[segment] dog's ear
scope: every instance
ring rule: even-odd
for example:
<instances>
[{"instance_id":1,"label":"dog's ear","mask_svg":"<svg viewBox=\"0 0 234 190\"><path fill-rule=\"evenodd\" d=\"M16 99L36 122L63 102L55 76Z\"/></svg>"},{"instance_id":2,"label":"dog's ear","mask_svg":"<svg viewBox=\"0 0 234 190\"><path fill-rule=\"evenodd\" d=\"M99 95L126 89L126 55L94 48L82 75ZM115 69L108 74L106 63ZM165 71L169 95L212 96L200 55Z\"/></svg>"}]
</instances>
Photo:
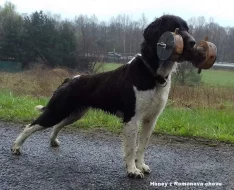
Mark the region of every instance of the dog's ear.
<instances>
[{"instance_id":1,"label":"dog's ear","mask_svg":"<svg viewBox=\"0 0 234 190\"><path fill-rule=\"evenodd\" d=\"M161 35L160 36L161 32L160 30L162 22L162 18L159 18L155 20L155 21L148 25L149 26L145 29L143 34L144 38L147 42L152 43L152 39L154 42L154 39L158 39Z\"/></svg>"}]
</instances>

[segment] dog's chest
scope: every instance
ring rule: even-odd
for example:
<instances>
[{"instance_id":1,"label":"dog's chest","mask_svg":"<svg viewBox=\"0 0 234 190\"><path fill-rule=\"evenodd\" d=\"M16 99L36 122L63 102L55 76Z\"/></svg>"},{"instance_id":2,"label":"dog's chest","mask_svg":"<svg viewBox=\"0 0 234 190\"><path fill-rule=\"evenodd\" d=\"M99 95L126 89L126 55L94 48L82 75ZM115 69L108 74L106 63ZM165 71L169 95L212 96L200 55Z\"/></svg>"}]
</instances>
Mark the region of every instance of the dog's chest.
<instances>
[{"instance_id":1,"label":"dog's chest","mask_svg":"<svg viewBox=\"0 0 234 190\"><path fill-rule=\"evenodd\" d=\"M136 98L136 105L135 109L137 115L138 114L142 116L151 115L155 115L155 116L161 112L165 106L166 102L167 102L170 86L168 83L166 87L155 87L154 89L145 91L138 91L136 87L134 87L135 94Z\"/></svg>"}]
</instances>

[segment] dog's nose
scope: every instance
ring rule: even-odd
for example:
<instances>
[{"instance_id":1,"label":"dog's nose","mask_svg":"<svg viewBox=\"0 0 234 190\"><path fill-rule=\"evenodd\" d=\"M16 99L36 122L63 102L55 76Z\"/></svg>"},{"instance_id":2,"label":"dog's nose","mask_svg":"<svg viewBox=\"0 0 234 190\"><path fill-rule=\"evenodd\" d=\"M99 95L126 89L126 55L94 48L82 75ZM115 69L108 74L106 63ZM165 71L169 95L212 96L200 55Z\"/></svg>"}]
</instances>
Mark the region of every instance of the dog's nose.
<instances>
[{"instance_id":1,"label":"dog's nose","mask_svg":"<svg viewBox=\"0 0 234 190\"><path fill-rule=\"evenodd\" d=\"M194 39L190 39L188 42L188 45L191 50L194 46L196 42Z\"/></svg>"}]
</instances>

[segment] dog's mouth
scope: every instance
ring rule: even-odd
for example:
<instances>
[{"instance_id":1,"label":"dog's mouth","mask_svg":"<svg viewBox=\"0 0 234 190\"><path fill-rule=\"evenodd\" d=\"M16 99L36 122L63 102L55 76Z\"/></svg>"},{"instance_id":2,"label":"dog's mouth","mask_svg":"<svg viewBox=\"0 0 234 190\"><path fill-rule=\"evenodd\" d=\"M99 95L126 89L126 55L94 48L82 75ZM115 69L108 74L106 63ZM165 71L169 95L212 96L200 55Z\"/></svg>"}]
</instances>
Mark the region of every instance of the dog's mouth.
<instances>
[{"instance_id":1,"label":"dog's mouth","mask_svg":"<svg viewBox=\"0 0 234 190\"><path fill-rule=\"evenodd\" d=\"M206 56L205 57L205 52L204 52L200 50L195 47L194 48L187 50L185 48L180 58L180 60L187 61L191 61L195 63L196 64L197 62L197 64L205 60Z\"/></svg>"},{"instance_id":2,"label":"dog's mouth","mask_svg":"<svg viewBox=\"0 0 234 190\"><path fill-rule=\"evenodd\" d=\"M206 52L201 50L202 49L198 49L195 45L193 48L188 50L189 49L184 49L184 50L180 58L179 59L180 62L187 61L191 62L195 67L198 67L206 58Z\"/></svg>"},{"instance_id":3,"label":"dog's mouth","mask_svg":"<svg viewBox=\"0 0 234 190\"><path fill-rule=\"evenodd\" d=\"M180 33L183 39L184 43L184 48L182 53L178 61L187 61L192 62L195 67L205 60L206 57L205 52L198 48L197 48L195 39L186 31L181 31Z\"/></svg>"}]
</instances>

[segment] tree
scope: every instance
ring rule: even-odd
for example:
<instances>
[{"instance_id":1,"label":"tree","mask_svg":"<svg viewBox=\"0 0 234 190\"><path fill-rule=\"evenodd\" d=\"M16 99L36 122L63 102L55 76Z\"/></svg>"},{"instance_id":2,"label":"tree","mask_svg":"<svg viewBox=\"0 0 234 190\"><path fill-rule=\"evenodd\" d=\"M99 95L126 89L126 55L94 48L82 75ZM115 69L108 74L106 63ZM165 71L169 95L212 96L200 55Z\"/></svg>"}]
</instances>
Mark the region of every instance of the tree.
<instances>
[{"instance_id":1,"label":"tree","mask_svg":"<svg viewBox=\"0 0 234 190\"><path fill-rule=\"evenodd\" d=\"M69 68L74 68L76 65L75 60L76 48L76 44L75 29L73 25L69 21L65 21L63 22L62 22L59 28L58 41L58 52L59 50L62 61L61 59L61 65L71 67Z\"/></svg>"},{"instance_id":2,"label":"tree","mask_svg":"<svg viewBox=\"0 0 234 190\"><path fill-rule=\"evenodd\" d=\"M22 62L24 66L28 66L31 62L36 62L38 59L53 67L58 66L65 66L73 68L79 68L83 70L90 68L96 68L92 63L101 62L105 61L109 52L121 53L121 62L127 62L129 55L133 55L140 52L141 44L143 40L142 33L148 23L144 13L139 20L133 20L129 15L123 14L113 17L107 22L99 22L96 16L79 15L72 21L62 20L60 15L54 15L50 13L44 13L41 11L37 11L30 15L19 15L12 3L7 2L3 7L0 7L0 59L9 59ZM216 23L213 18L207 20L202 16L197 18L193 17L187 21L190 29L190 33L195 37L196 41L204 40L205 36L209 36L209 41L213 42L217 47L218 54L217 61L230 62L234 62L234 27L223 27ZM181 72L184 78L187 74L187 70ZM183 83L183 78L180 82Z\"/></svg>"},{"instance_id":3,"label":"tree","mask_svg":"<svg viewBox=\"0 0 234 190\"><path fill-rule=\"evenodd\" d=\"M21 43L21 37L23 21L22 17L17 13L15 7L12 3L8 2L4 3L4 7L0 9L0 59L20 61Z\"/></svg>"},{"instance_id":4,"label":"tree","mask_svg":"<svg viewBox=\"0 0 234 190\"><path fill-rule=\"evenodd\" d=\"M22 37L22 45L23 49L22 56L22 61L26 67L32 62L37 62L38 59L42 60L46 64L53 67L58 66L66 66L72 68L76 68L76 48L77 48L75 32L75 28L73 23L68 21L59 21L58 15L52 17L45 14L42 11L38 12L37 11L31 15L24 18L24 23L23 27L24 31Z\"/></svg>"}]
</instances>

